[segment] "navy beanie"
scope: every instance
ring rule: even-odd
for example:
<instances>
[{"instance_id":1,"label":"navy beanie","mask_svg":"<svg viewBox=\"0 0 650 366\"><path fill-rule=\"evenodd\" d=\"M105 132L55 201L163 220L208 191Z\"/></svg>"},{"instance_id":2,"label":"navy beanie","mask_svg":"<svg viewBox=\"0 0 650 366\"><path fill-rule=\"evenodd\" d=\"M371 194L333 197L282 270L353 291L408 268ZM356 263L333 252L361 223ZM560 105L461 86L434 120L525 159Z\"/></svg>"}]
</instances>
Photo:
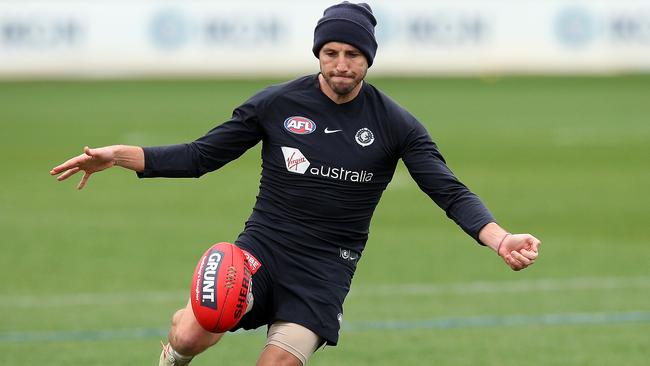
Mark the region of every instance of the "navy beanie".
<instances>
[{"instance_id":1,"label":"navy beanie","mask_svg":"<svg viewBox=\"0 0 650 366\"><path fill-rule=\"evenodd\" d=\"M378 47L374 33L374 28L377 23L370 6L365 3L356 4L345 1L341 3L330 7L325 10L323 16L317 23L314 33L313 53L318 59L321 48L327 43L332 41L350 44L358 49L366 56L369 68L372 64Z\"/></svg>"}]
</instances>

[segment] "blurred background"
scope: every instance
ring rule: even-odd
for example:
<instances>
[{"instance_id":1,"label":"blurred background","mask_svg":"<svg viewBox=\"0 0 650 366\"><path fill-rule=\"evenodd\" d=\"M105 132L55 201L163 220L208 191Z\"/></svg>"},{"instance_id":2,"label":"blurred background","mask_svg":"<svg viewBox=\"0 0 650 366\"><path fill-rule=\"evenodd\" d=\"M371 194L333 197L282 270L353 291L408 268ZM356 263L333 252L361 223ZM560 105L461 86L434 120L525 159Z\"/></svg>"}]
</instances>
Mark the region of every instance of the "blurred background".
<instances>
[{"instance_id":1,"label":"blurred background","mask_svg":"<svg viewBox=\"0 0 650 366\"><path fill-rule=\"evenodd\" d=\"M177 1L169 0L103 1L45 0L5 1L1 3L0 74L1 78L54 77L195 76L232 76L285 75L314 71L315 60L305 50L311 50L314 25L331 1ZM592 0L572 1L552 0L428 1L407 0L403 1L376 1L371 4L378 20L377 37L380 45L373 75L469 74L490 73L578 73L647 72L650 68L650 12L647 0Z\"/></svg>"},{"instance_id":2,"label":"blurred background","mask_svg":"<svg viewBox=\"0 0 650 366\"><path fill-rule=\"evenodd\" d=\"M511 272L494 254L465 235L416 186L401 163L375 213L368 243L346 303L340 345L317 352L310 365L647 365L650 354L650 194L650 0L487 0L425 1L369 1L377 18L378 53L367 79L415 115L427 128L455 174L485 201L501 224L512 232L529 232L542 239L542 256L534 266L520 273ZM81 152L84 145L129 144L147 146L191 141L228 118L234 108L264 87L318 71L318 62L311 52L313 28L330 1L148 1L0 0L0 319L0 363L11 365L57 365L156 364L172 312L185 305L192 271L200 254L215 241L234 241L250 213L260 181L260 145L218 171L198 179L137 179L131 171L115 170L93 176L84 191L76 191L77 176L59 184L48 173L52 167ZM253 365L265 340L265 330L235 333L194 361L192 365Z\"/></svg>"}]
</instances>

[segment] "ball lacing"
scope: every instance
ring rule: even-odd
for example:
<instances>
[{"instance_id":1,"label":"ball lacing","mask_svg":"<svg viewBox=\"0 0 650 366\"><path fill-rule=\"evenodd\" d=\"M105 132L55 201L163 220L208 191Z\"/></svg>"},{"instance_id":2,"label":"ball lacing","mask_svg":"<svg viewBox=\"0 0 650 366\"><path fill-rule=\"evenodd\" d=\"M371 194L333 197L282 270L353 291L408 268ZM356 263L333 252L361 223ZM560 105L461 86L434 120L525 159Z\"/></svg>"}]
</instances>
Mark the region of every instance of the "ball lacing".
<instances>
[{"instance_id":1,"label":"ball lacing","mask_svg":"<svg viewBox=\"0 0 650 366\"><path fill-rule=\"evenodd\" d=\"M226 283L225 287L229 289L233 288L234 287L234 283L236 279L236 275L237 271L235 267L234 266L230 266L227 270L226 277Z\"/></svg>"}]
</instances>

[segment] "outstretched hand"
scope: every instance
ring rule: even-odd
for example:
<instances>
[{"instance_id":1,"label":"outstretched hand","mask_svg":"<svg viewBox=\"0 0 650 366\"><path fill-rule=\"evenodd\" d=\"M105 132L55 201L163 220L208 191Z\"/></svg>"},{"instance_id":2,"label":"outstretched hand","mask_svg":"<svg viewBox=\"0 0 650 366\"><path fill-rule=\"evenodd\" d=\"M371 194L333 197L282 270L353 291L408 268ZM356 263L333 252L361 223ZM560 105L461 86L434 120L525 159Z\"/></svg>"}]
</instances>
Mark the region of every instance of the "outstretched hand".
<instances>
[{"instance_id":1,"label":"outstretched hand","mask_svg":"<svg viewBox=\"0 0 650 366\"><path fill-rule=\"evenodd\" d=\"M115 164L115 159L113 150L109 147L90 149L87 145L84 149L84 153L68 160L62 164L53 168L50 172L51 175L55 175L63 173L57 177L57 181L62 181L81 171L85 172L77 187L79 189L83 189L88 180L93 173L101 171L114 166Z\"/></svg>"},{"instance_id":2,"label":"outstretched hand","mask_svg":"<svg viewBox=\"0 0 650 366\"><path fill-rule=\"evenodd\" d=\"M540 240L529 234L507 234L497 249L497 253L513 270L518 271L526 268L534 263L539 254Z\"/></svg>"}]
</instances>

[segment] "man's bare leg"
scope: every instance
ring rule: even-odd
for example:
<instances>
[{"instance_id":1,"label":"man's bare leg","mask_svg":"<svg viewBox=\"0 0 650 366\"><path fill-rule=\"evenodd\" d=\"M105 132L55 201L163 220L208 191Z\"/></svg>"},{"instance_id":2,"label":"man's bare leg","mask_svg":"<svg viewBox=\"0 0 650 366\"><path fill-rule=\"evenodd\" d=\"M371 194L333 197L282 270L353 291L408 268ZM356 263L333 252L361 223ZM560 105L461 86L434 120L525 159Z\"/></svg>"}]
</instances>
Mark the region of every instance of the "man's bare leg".
<instances>
[{"instance_id":1,"label":"man's bare leg","mask_svg":"<svg viewBox=\"0 0 650 366\"><path fill-rule=\"evenodd\" d=\"M306 364L308 360L323 342L319 336L305 327L291 322L277 321L271 325L267 334L267 340L266 345L257 363L257 366L301 366Z\"/></svg>"},{"instance_id":2,"label":"man's bare leg","mask_svg":"<svg viewBox=\"0 0 650 366\"><path fill-rule=\"evenodd\" d=\"M181 366L186 365L190 362L192 358L218 342L224 334L211 333L203 329L197 321L192 310L190 301L184 309L177 310L172 318L172 324L169 333L169 343L163 346L163 350L160 359L159 366Z\"/></svg>"}]
</instances>

